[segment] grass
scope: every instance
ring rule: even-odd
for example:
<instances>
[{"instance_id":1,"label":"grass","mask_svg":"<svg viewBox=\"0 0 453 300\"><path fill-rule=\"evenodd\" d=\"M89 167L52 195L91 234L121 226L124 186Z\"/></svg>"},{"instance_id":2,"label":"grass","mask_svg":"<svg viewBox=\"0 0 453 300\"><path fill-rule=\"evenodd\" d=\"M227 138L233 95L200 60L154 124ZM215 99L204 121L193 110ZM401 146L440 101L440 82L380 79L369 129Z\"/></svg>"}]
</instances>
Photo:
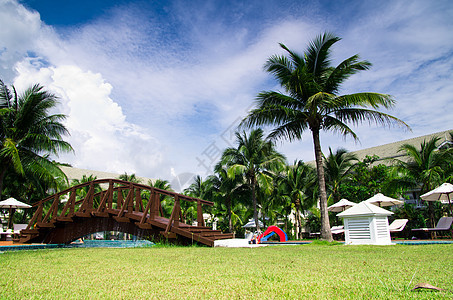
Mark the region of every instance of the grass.
<instances>
[{"instance_id":1,"label":"grass","mask_svg":"<svg viewBox=\"0 0 453 300\"><path fill-rule=\"evenodd\" d=\"M441 288L453 291L453 245L391 246L363 246L319 245L275 246L255 248L160 247L132 248L115 249L109 248L88 248L6 252L0 255L0 299L77 299L84 298L123 299L332 299L453 299L453 293L447 291L411 290L417 283L428 283Z\"/></svg>"}]
</instances>

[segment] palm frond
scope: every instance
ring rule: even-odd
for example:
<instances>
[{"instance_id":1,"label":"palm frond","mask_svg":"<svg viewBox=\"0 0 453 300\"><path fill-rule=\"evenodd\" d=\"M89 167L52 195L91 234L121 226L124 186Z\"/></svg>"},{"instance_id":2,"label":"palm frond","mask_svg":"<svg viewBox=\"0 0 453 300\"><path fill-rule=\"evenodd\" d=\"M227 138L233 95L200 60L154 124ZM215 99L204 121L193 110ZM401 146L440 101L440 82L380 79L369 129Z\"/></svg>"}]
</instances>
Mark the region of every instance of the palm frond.
<instances>
[{"instance_id":1,"label":"palm frond","mask_svg":"<svg viewBox=\"0 0 453 300\"><path fill-rule=\"evenodd\" d=\"M388 109L394 108L395 100L389 95L385 94L365 92L366 93L357 93L339 96L338 100L342 107L350 107L354 106L369 107L371 106L375 109L382 107Z\"/></svg>"},{"instance_id":2,"label":"palm frond","mask_svg":"<svg viewBox=\"0 0 453 300\"><path fill-rule=\"evenodd\" d=\"M310 44L305 54L306 59L306 63L308 67L309 72L311 72L314 76L318 77L322 75L323 71L330 65L330 47L335 43L341 40L340 38L331 33L325 32L325 33L316 37Z\"/></svg>"},{"instance_id":3,"label":"palm frond","mask_svg":"<svg viewBox=\"0 0 453 300\"><path fill-rule=\"evenodd\" d=\"M304 131L305 131L310 127L307 121L303 122L309 117L306 114L305 118L300 118L296 120L290 121L272 130L268 136L268 139L273 140L287 139L288 141L300 140Z\"/></svg>"},{"instance_id":4,"label":"palm frond","mask_svg":"<svg viewBox=\"0 0 453 300\"><path fill-rule=\"evenodd\" d=\"M393 125L397 125L406 128L410 129L410 127L403 121L395 117L385 113L373 110L368 109L356 108L345 108L337 110L333 113L336 118L341 121L347 123L349 122L356 125L360 123L367 122L371 125L372 123L379 125L391 127Z\"/></svg>"},{"instance_id":5,"label":"palm frond","mask_svg":"<svg viewBox=\"0 0 453 300\"><path fill-rule=\"evenodd\" d=\"M371 63L367 61L358 61L360 55L354 55L340 63L336 68L332 70L327 79L325 85L325 91L332 93L337 93L341 84L352 75L358 72L363 70L367 70L371 67Z\"/></svg>"},{"instance_id":6,"label":"palm frond","mask_svg":"<svg viewBox=\"0 0 453 300\"><path fill-rule=\"evenodd\" d=\"M323 125L321 129L326 130L331 130L335 132L342 134L340 135L347 137L345 136L351 135L354 140L358 141L359 139L358 137L352 129L340 120L334 117L330 116L325 116L324 119Z\"/></svg>"}]
</instances>

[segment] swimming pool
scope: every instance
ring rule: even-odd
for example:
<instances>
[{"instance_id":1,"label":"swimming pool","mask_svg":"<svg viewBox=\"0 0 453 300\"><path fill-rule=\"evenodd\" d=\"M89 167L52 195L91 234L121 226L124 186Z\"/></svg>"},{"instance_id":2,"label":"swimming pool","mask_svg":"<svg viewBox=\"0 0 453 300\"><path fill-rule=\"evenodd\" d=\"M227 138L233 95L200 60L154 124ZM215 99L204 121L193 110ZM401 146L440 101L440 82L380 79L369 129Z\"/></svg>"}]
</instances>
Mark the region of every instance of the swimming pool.
<instances>
[{"instance_id":1,"label":"swimming pool","mask_svg":"<svg viewBox=\"0 0 453 300\"><path fill-rule=\"evenodd\" d=\"M82 243L64 244L30 244L28 245L24 244L18 245L14 245L0 246L0 252L6 251L29 250L47 249L60 248L122 248L145 247L154 246L154 243L146 240L86 240Z\"/></svg>"}]
</instances>

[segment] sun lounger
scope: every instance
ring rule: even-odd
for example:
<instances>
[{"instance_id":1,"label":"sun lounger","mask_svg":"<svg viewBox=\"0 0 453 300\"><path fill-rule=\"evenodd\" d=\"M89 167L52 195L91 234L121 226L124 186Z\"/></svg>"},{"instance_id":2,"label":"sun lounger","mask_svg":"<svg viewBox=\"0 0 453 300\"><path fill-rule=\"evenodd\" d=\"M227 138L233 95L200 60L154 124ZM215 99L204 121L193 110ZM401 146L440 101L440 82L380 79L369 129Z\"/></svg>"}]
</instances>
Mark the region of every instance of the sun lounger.
<instances>
[{"instance_id":1,"label":"sun lounger","mask_svg":"<svg viewBox=\"0 0 453 300\"><path fill-rule=\"evenodd\" d=\"M404 230L406 225L408 221L408 219L395 219L389 226L390 233L394 233L403 231Z\"/></svg>"},{"instance_id":2,"label":"sun lounger","mask_svg":"<svg viewBox=\"0 0 453 300\"><path fill-rule=\"evenodd\" d=\"M389 226L389 230L391 235L400 233L405 229L407 222L408 224L408 219L395 219Z\"/></svg>"},{"instance_id":3,"label":"sun lounger","mask_svg":"<svg viewBox=\"0 0 453 300\"><path fill-rule=\"evenodd\" d=\"M19 240L20 236L20 231L27 228L28 224L14 224L13 227L14 233L12 237L13 237L13 240Z\"/></svg>"},{"instance_id":4,"label":"sun lounger","mask_svg":"<svg viewBox=\"0 0 453 300\"><path fill-rule=\"evenodd\" d=\"M335 226L331 227L331 229L332 235L336 235L343 234L344 232L344 226L342 225L338 226ZM313 232L309 234L311 238L315 237L319 237L320 236L320 232Z\"/></svg>"},{"instance_id":5,"label":"sun lounger","mask_svg":"<svg viewBox=\"0 0 453 300\"><path fill-rule=\"evenodd\" d=\"M20 233L20 231L27 228L28 224L15 224L13 225L14 233Z\"/></svg>"},{"instance_id":6,"label":"sun lounger","mask_svg":"<svg viewBox=\"0 0 453 300\"><path fill-rule=\"evenodd\" d=\"M440 218L435 228L422 228L412 229L412 231L417 232L432 232L449 231L451 234L453 239L453 231L451 228L453 221L453 217L443 217L441 218Z\"/></svg>"},{"instance_id":7,"label":"sun lounger","mask_svg":"<svg viewBox=\"0 0 453 300\"><path fill-rule=\"evenodd\" d=\"M342 225L338 226L333 226L331 229L332 234L340 234L344 233L344 226Z\"/></svg>"}]
</instances>

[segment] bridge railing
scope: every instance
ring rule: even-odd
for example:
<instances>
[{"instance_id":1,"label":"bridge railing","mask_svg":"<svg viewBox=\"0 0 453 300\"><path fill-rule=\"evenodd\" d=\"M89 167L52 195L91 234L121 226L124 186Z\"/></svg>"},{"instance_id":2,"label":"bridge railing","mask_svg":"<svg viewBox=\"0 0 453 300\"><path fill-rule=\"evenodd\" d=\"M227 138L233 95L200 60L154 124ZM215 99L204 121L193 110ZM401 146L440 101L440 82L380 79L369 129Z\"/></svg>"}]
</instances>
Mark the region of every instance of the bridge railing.
<instances>
[{"instance_id":1,"label":"bridge railing","mask_svg":"<svg viewBox=\"0 0 453 300\"><path fill-rule=\"evenodd\" d=\"M197 203L197 222L200 226L204 226L202 205L214 206L212 202L141 184L115 179L99 179L73 186L65 190L59 192L36 203L32 206L37 208L28 225L27 230L33 229L37 227L53 227L56 221L71 221L73 217L89 217L93 216L106 217L113 214L118 221L131 221L127 216L134 213L141 215L140 224L145 224L159 216L164 217L161 201L161 195L171 197L175 200L165 233L169 231L172 226L179 227L180 223L184 221L182 217L180 201L187 201ZM142 197L142 191L148 191L149 196L148 199ZM102 185L109 185L105 191L98 187ZM86 192L82 199L78 199L78 195L83 194L82 191Z\"/></svg>"}]
</instances>

